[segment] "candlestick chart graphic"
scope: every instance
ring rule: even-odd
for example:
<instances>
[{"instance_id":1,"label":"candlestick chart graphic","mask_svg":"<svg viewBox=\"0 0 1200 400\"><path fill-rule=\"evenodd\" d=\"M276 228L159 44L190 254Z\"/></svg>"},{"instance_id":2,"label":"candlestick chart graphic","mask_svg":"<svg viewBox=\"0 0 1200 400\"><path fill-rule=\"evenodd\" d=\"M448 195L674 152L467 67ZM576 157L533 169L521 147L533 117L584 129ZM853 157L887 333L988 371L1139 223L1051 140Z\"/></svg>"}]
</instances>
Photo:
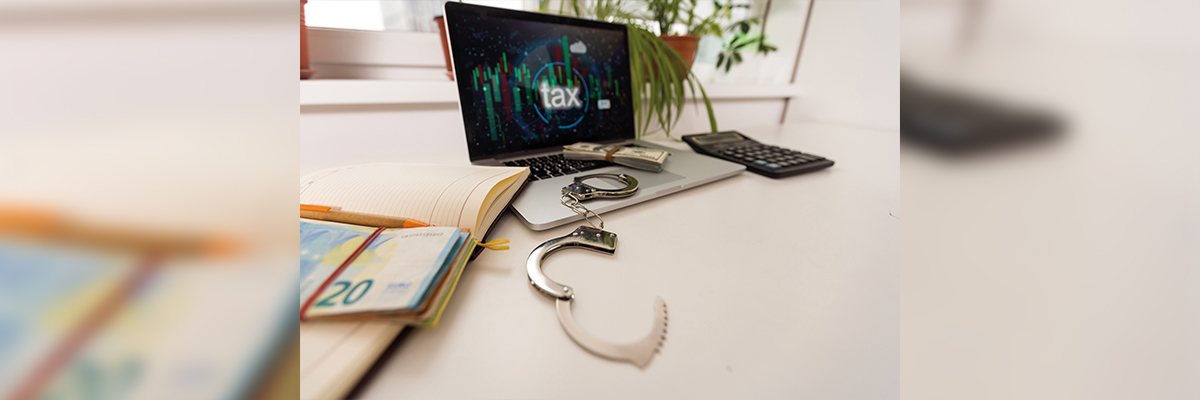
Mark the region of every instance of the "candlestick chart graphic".
<instances>
[{"instance_id":1,"label":"candlestick chart graphic","mask_svg":"<svg viewBox=\"0 0 1200 400\"><path fill-rule=\"evenodd\" d=\"M469 27L458 27L460 35L454 46L464 46L455 52L456 73L469 141L473 152L478 149L490 154L585 141L599 141L618 137L633 126L629 92L628 56L622 35L604 31L590 32L583 28L566 28L555 25L492 29L486 24L475 24ZM556 31L544 32L536 28Z\"/></svg>"}]
</instances>

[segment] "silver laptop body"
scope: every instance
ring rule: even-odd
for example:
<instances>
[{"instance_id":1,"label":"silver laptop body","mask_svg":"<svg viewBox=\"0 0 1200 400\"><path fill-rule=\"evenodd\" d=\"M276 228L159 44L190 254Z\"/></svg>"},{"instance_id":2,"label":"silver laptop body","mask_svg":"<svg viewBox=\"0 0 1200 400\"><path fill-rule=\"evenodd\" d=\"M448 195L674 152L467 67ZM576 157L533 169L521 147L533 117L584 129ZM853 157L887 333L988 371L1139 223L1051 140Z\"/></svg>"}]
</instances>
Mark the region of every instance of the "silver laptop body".
<instances>
[{"instance_id":1,"label":"silver laptop body","mask_svg":"<svg viewBox=\"0 0 1200 400\"><path fill-rule=\"evenodd\" d=\"M562 145L580 141L609 144L630 144L666 150L671 153L661 172L644 171L616 165L528 182L522 193L512 204L512 209L522 222L531 229L540 231L582 220L581 216L560 203L561 189L579 176L602 173L629 174L639 181L639 190L634 196L616 199L596 199L587 201L584 205L600 214L736 175L744 171L744 166L695 153L689 150L669 148L645 141L636 140L633 125L629 124L614 132L617 138L608 140L575 139L570 137L560 138L559 143L511 152L495 152L481 156L477 149L471 148L471 163L477 165L502 166L505 162L562 153ZM600 26L606 29L624 29L619 25L549 15L508 10L452 2L445 5L447 29L449 33L452 61L460 90L459 106L464 118L467 134L468 147L472 146L472 126L484 127L477 119L481 112L472 107L477 99L467 98L473 88L479 90L479 65L472 66L465 59L476 56L479 52L464 54L463 40L471 40L459 24L471 24L486 18L516 24L529 22L564 25L564 29L574 26L593 27ZM519 91L515 96L496 103L511 107L511 102L520 101ZM586 183L599 187L606 187L602 179L591 179ZM627 117L632 120L632 108L617 111L631 113ZM627 41L620 45L627 52ZM581 123L589 123L581 115ZM615 188L615 182L607 187Z\"/></svg>"}]
</instances>

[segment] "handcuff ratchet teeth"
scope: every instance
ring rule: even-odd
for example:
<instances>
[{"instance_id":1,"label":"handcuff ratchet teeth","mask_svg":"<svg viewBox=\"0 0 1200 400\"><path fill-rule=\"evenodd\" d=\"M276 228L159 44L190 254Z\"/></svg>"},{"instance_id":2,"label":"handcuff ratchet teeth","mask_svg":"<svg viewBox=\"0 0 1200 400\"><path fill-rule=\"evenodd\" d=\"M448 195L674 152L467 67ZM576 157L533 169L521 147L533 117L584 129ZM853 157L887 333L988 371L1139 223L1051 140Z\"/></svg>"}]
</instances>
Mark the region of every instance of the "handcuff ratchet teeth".
<instances>
[{"instance_id":1,"label":"handcuff ratchet teeth","mask_svg":"<svg viewBox=\"0 0 1200 400\"><path fill-rule=\"evenodd\" d=\"M586 350L603 357L631 362L640 367L645 366L661 346L667 331L667 313L665 303L661 297L656 297L654 308L654 323L649 334L637 342L626 344L615 344L606 342L588 334L575 322L571 309L575 293L571 287L557 282L546 276L542 270L542 261L552 253L569 248L578 248L611 255L615 254L617 234L603 230L605 224L596 213L583 205L582 201L597 198L615 198L631 196L638 190L637 178L624 174L592 174L574 178L574 182L563 188L561 202L584 217L590 226L580 226L568 235L551 239L539 245L532 251L527 260L527 274L530 284L540 292L555 299L557 315L561 325L570 338ZM600 189L583 182L592 178L607 178L616 180L627 186L620 189ZM598 228L590 221L593 216L600 222Z\"/></svg>"}]
</instances>

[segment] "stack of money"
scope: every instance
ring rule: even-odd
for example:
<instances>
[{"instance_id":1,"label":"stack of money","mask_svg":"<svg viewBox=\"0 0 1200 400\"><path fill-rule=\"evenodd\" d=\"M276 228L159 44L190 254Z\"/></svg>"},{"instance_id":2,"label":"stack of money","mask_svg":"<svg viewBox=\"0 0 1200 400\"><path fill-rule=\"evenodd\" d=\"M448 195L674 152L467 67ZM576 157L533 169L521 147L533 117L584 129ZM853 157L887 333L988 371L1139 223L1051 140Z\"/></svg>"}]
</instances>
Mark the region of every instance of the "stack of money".
<instances>
[{"instance_id":1,"label":"stack of money","mask_svg":"<svg viewBox=\"0 0 1200 400\"><path fill-rule=\"evenodd\" d=\"M662 171L665 162L670 153L665 151L646 147L624 146L617 148L622 145L606 145L591 143L582 142L564 146L564 158L574 160L604 160L637 169L658 172Z\"/></svg>"},{"instance_id":2,"label":"stack of money","mask_svg":"<svg viewBox=\"0 0 1200 400\"><path fill-rule=\"evenodd\" d=\"M437 314L448 299L448 292L469 257L472 246L468 233L457 227L430 227L384 230L372 239L375 228L305 220L301 222L300 298L304 320L330 319L388 319L394 322L424 325L436 324ZM348 257L356 256L359 246L364 250L344 270L341 266ZM364 248L362 242L370 240ZM338 277L329 279L336 272Z\"/></svg>"}]
</instances>

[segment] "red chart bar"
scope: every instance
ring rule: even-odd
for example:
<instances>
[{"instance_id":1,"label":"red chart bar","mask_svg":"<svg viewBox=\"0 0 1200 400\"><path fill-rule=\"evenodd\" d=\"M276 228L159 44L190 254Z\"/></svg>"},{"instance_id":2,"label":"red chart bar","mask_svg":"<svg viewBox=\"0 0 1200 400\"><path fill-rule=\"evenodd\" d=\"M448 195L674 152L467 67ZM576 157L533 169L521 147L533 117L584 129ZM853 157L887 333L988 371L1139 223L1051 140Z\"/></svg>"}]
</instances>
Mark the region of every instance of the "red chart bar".
<instances>
[{"instance_id":1,"label":"red chart bar","mask_svg":"<svg viewBox=\"0 0 1200 400\"><path fill-rule=\"evenodd\" d=\"M573 58L572 57L571 62L572 71L567 71L567 73L573 76L574 74L573 70L574 71L578 70L578 58ZM581 84L577 85L578 86L582 86L582 82ZM584 77L580 79L586 79L586 77Z\"/></svg>"},{"instance_id":2,"label":"red chart bar","mask_svg":"<svg viewBox=\"0 0 1200 400\"><path fill-rule=\"evenodd\" d=\"M501 97L502 95L505 111L505 116L511 115L511 103L512 101L511 96L506 77L502 76L498 76L501 86Z\"/></svg>"}]
</instances>

